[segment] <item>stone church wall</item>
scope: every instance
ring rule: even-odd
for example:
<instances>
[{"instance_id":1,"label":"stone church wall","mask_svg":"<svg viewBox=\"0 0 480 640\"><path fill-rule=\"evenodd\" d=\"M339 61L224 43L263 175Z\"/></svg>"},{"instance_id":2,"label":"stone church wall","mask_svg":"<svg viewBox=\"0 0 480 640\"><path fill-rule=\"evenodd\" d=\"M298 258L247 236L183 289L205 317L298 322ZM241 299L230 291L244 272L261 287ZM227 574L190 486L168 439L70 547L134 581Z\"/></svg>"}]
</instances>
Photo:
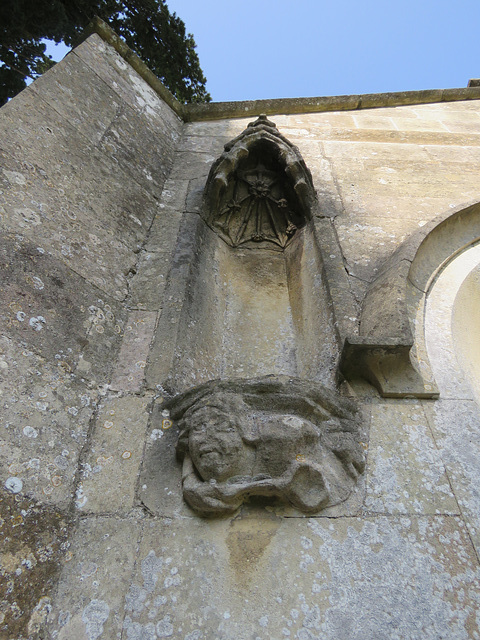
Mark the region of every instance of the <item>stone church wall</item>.
<instances>
[{"instance_id":1,"label":"stone church wall","mask_svg":"<svg viewBox=\"0 0 480 640\"><path fill-rule=\"evenodd\" d=\"M468 353L469 315L456 308L452 330L451 310L475 285L475 234L465 244L473 244L438 279L412 324L418 354L426 350L441 399L410 397L385 398L363 378L339 379L341 393L358 403L363 417L366 469L349 499L309 516L287 505L246 503L232 517L200 518L183 501L181 467L175 456L177 428L160 409L173 392L204 382L203 373L187 366L195 345L181 352L185 334L194 331L198 297L216 301L224 279L236 269L201 247L213 246L202 214L202 196L210 169L228 142L243 132L254 117L183 123L119 54L95 34L0 111L2 250L2 417L1 432L3 557L0 638L221 640L479 638L479 491L480 427L474 362L458 363L457 353ZM305 260L318 270L311 297L328 292L330 320L337 332L335 364L338 368L344 335L358 336L365 294L394 252L420 230L480 199L480 100L316 113L269 115L281 134L297 147L311 174L319 205L308 227L319 250L317 259ZM213 344L226 339L209 309ZM442 264L434 246L428 255L434 276ZM315 336L307 349L322 349L322 335ZM175 378L176 362L182 363L181 380Z\"/></svg>"},{"instance_id":2,"label":"stone church wall","mask_svg":"<svg viewBox=\"0 0 480 640\"><path fill-rule=\"evenodd\" d=\"M52 586L59 554L67 552L64 546L71 521L70 514L81 462L91 425L112 376L125 332L141 333L143 318L130 315L126 302L140 253L159 206L159 201L181 130L181 121L119 56L94 35L2 109L0 120L1 185L2 319L2 430L1 439L2 483L20 492L3 496L7 512L2 533L7 559L3 577L7 590L1 636L19 637L25 617L18 616L23 609L31 611ZM32 571L14 574L23 559ZM148 327L155 322L155 314L147 316ZM147 356L137 353L136 363Z\"/></svg>"}]
</instances>

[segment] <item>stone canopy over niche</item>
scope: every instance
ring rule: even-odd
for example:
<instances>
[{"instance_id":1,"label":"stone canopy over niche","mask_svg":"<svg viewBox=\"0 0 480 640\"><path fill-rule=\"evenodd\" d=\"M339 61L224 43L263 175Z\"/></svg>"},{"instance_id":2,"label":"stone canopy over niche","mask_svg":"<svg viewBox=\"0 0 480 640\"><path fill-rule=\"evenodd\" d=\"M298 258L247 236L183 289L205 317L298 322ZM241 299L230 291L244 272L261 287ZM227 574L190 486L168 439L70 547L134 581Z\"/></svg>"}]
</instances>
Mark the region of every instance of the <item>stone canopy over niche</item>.
<instances>
[{"instance_id":1,"label":"stone canopy over niche","mask_svg":"<svg viewBox=\"0 0 480 640\"><path fill-rule=\"evenodd\" d=\"M276 125L261 115L255 122L249 124L246 130L225 146L225 151L212 167L207 182L203 210L203 218L212 229L216 231L227 244L233 247L258 245L277 246L282 249L290 242L298 229L302 228L310 217L315 198L311 176L297 149L277 131Z\"/></svg>"}]
</instances>

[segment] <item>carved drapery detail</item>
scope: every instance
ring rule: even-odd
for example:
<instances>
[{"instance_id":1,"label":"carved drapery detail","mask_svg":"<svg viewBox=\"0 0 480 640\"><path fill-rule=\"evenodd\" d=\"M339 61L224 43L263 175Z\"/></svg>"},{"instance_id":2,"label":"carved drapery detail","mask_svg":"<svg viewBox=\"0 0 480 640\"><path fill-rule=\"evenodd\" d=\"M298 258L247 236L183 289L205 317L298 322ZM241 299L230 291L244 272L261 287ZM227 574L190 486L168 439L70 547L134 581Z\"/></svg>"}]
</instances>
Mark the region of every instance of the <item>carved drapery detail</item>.
<instances>
[{"instance_id":1,"label":"carved drapery detail","mask_svg":"<svg viewBox=\"0 0 480 640\"><path fill-rule=\"evenodd\" d=\"M311 210L316 201L311 176L297 149L277 131L275 124L260 116L257 121L251 123L243 133L225 146L225 151L213 166L206 185L203 212L203 216L208 225L218 233L226 243L233 247L263 243L271 247L272 243L281 248L285 247L298 229L302 227L311 216Z\"/></svg>"}]
</instances>

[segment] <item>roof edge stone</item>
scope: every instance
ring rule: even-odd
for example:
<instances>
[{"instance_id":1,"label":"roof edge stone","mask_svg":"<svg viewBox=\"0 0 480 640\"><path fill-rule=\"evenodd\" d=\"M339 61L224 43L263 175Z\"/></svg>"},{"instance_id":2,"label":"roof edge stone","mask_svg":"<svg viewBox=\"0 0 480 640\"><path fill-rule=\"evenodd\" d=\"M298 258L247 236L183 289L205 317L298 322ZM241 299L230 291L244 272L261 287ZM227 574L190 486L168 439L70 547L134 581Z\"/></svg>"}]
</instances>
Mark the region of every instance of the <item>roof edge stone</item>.
<instances>
[{"instance_id":1,"label":"roof edge stone","mask_svg":"<svg viewBox=\"0 0 480 640\"><path fill-rule=\"evenodd\" d=\"M480 99L480 87L474 83L465 88L434 89L426 90L335 96L269 99L225 102L215 102L200 104L181 104L147 66L110 27L110 26L96 16L85 32L84 39L95 33L116 50L173 110L176 114L186 122L205 121L266 115L281 115L338 111L343 111L447 102L463 101Z\"/></svg>"}]
</instances>

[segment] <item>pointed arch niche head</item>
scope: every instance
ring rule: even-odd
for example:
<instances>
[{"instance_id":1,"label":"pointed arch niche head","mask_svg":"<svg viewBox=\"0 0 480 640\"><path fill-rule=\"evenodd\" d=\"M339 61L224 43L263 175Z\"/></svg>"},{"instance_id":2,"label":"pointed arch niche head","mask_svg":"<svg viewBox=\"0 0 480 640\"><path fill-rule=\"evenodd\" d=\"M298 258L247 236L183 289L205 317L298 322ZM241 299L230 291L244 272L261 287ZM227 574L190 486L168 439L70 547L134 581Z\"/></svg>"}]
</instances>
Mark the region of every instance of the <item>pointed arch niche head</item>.
<instances>
[{"instance_id":1,"label":"pointed arch niche head","mask_svg":"<svg viewBox=\"0 0 480 640\"><path fill-rule=\"evenodd\" d=\"M278 132L275 124L267 119L264 114L254 121L240 135L225 145L225 151L212 166L205 189L202 216L205 221L230 247L246 247L253 246L281 250L286 247L296 234L311 218L317 201L311 175L297 148Z\"/></svg>"}]
</instances>

